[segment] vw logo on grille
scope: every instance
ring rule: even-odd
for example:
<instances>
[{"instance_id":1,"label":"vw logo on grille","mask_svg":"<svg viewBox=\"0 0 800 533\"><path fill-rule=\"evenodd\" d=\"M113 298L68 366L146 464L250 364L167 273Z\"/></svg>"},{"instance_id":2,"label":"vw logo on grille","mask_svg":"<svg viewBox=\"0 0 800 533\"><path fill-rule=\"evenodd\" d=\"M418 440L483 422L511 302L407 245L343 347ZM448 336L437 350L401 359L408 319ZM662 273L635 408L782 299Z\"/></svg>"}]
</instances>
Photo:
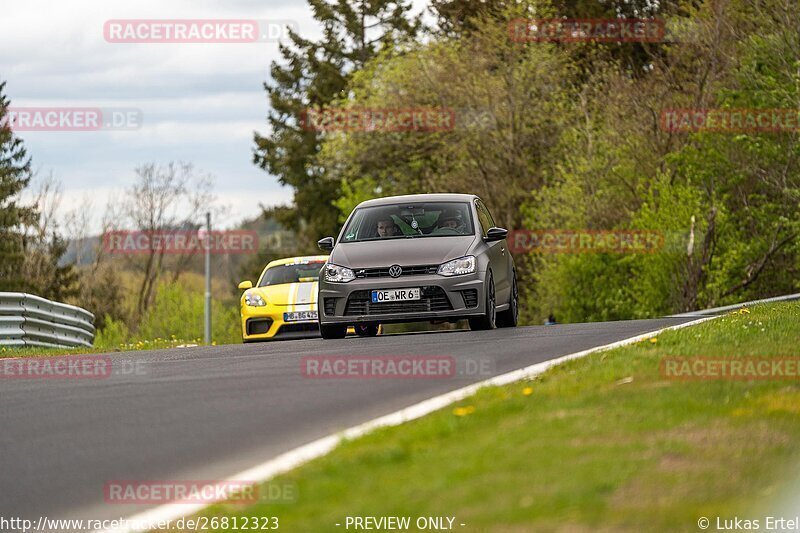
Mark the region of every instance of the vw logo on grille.
<instances>
[{"instance_id":1,"label":"vw logo on grille","mask_svg":"<svg viewBox=\"0 0 800 533\"><path fill-rule=\"evenodd\" d=\"M403 268L398 265L392 265L389 269L389 275L394 278L395 278L399 277L402 273L402 269Z\"/></svg>"}]
</instances>

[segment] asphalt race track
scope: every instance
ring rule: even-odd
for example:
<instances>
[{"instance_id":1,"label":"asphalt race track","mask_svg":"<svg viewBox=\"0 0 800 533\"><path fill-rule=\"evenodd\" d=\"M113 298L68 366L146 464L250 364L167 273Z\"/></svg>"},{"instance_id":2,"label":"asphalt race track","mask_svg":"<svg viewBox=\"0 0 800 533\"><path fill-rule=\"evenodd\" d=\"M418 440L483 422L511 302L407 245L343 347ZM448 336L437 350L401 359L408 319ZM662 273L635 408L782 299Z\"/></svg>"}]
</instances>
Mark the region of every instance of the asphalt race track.
<instances>
[{"instance_id":1,"label":"asphalt race track","mask_svg":"<svg viewBox=\"0 0 800 533\"><path fill-rule=\"evenodd\" d=\"M317 339L228 346L184 348L113 355L141 362L138 373L101 379L0 379L0 517L114 519L144 511L148 507L104 503L104 484L116 480L221 480L303 444L451 390L486 379L489 374L430 379L309 379L301 373L301 357L310 355L405 356L452 356L458 360L490 360L492 376L543 361L687 321L693 318L666 318L649 320L529 327L478 332L462 331L435 332L327 341Z\"/></svg>"}]
</instances>

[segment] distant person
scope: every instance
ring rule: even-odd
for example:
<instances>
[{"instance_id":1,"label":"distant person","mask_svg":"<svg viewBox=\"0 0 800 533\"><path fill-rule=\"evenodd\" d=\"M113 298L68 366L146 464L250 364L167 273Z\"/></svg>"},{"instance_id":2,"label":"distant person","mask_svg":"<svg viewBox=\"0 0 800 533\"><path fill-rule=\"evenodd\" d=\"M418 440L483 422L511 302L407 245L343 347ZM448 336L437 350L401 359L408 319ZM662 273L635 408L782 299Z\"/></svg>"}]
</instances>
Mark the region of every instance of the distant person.
<instances>
[{"instance_id":1,"label":"distant person","mask_svg":"<svg viewBox=\"0 0 800 533\"><path fill-rule=\"evenodd\" d=\"M377 226L377 230L378 236L382 238L395 236L400 234L400 230L396 223L390 218L392 217L388 217L378 221Z\"/></svg>"},{"instance_id":2,"label":"distant person","mask_svg":"<svg viewBox=\"0 0 800 533\"><path fill-rule=\"evenodd\" d=\"M547 325L553 325L557 324L556 319L553 313L550 313L546 320L544 324Z\"/></svg>"}]
</instances>

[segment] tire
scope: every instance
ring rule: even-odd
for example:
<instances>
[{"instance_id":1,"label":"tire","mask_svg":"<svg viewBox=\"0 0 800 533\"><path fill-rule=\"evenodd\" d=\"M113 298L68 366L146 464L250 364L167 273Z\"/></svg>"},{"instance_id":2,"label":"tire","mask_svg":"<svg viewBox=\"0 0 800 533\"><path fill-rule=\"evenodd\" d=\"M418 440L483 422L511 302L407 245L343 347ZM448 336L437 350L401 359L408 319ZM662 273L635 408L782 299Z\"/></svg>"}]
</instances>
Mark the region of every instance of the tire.
<instances>
[{"instance_id":1,"label":"tire","mask_svg":"<svg viewBox=\"0 0 800 533\"><path fill-rule=\"evenodd\" d=\"M497 327L517 327L519 315L518 291L515 271L512 275L512 281L511 294L509 298L509 309L505 311L498 313L497 318Z\"/></svg>"},{"instance_id":2,"label":"tire","mask_svg":"<svg viewBox=\"0 0 800 533\"><path fill-rule=\"evenodd\" d=\"M320 333L323 339L344 339L346 335L347 331L347 325L326 325L320 324Z\"/></svg>"},{"instance_id":3,"label":"tire","mask_svg":"<svg viewBox=\"0 0 800 533\"><path fill-rule=\"evenodd\" d=\"M356 333L360 337L374 337L378 335L379 326L376 324L356 324L354 328Z\"/></svg>"},{"instance_id":4,"label":"tire","mask_svg":"<svg viewBox=\"0 0 800 533\"><path fill-rule=\"evenodd\" d=\"M485 314L479 317L469 318L470 330L487 330L496 329L497 325L496 299L495 288L492 275L490 270L485 289L486 299Z\"/></svg>"}]
</instances>

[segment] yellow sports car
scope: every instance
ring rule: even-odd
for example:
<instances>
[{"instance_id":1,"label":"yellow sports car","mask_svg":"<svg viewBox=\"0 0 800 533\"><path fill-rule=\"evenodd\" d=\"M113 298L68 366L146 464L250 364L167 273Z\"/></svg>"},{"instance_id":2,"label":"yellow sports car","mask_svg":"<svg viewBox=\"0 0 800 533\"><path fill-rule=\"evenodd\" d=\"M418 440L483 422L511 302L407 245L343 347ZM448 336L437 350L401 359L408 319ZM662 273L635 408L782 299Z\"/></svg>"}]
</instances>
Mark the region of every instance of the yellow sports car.
<instances>
[{"instance_id":1,"label":"yellow sports car","mask_svg":"<svg viewBox=\"0 0 800 533\"><path fill-rule=\"evenodd\" d=\"M329 257L327 255L288 258L272 261L265 267L255 287L250 281L241 282L238 287L244 290L241 300L242 335L244 342L267 340L275 338L303 338L319 336L317 303L319 271Z\"/></svg>"}]
</instances>

